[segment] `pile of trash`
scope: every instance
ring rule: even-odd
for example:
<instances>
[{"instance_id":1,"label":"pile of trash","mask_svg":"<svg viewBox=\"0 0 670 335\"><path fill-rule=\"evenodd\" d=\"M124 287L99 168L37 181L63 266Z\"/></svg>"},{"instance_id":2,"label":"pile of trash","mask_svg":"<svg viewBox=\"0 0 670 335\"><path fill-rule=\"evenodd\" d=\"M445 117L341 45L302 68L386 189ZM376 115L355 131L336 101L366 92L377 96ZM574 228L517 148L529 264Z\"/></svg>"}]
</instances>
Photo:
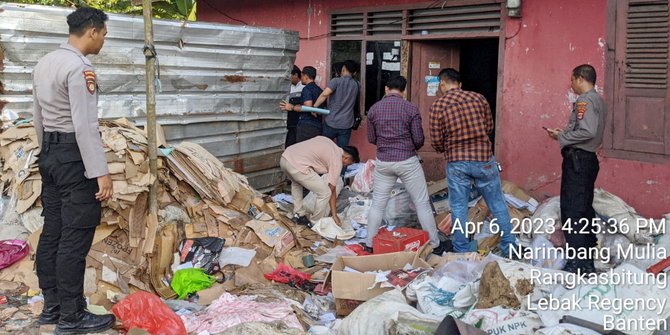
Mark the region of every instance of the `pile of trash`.
<instances>
[{"instance_id":1,"label":"pile of trash","mask_svg":"<svg viewBox=\"0 0 670 335\"><path fill-rule=\"evenodd\" d=\"M245 177L224 167L220 161L197 144L184 143L168 148L160 131L158 138L161 145L158 160L158 215L150 215L148 207L148 190L156 178L150 175L146 134L126 119L100 122L100 130L114 187L113 197L103 203L102 223L97 229L87 261L85 291L90 303L110 310L117 296L141 290L154 293L166 299L189 296L199 290L227 280L240 286L257 283L270 283L263 275L276 269L281 262L302 267L303 249L318 244L311 253L324 253L331 244L306 227L298 226L279 213L274 203L265 201L264 196L249 186ZM32 123L21 122L0 133L2 172L0 179L0 241L23 241L22 256L13 258L0 268L0 280L22 283L27 292L34 296L39 292L34 269L34 255L42 224L40 195L42 186L38 167L39 149ZM313 267L308 271L319 272L325 277L326 265ZM200 286L191 284L203 279L207 282Z\"/></svg>"},{"instance_id":2,"label":"pile of trash","mask_svg":"<svg viewBox=\"0 0 670 335\"><path fill-rule=\"evenodd\" d=\"M99 123L114 188L113 198L103 203L102 223L97 229L87 261L85 289L89 310L100 313L113 312L119 320L116 328L132 334L246 334L432 334L485 334L596 334L606 315L613 314L616 320L642 318L664 320L670 317L670 307L659 305L657 310L616 311L540 308L551 298L587 300L642 297L662 300L670 298L666 285L650 280L647 285L610 284L614 280L578 285L560 270L565 263L565 237L562 232L558 197L538 201L515 184L503 181L503 189L519 244L536 252L519 252L520 262L497 257L500 237L491 231L492 216L481 195L472 190L467 221L482 223L474 234L478 252L435 256L417 225L416 210L401 182L395 185L384 218L382 236L390 241L383 253L367 254L359 244L367 237L366 227L374 181L374 161L352 165L337 188L337 209L343 223L340 228L328 217L305 227L288 219L293 206L290 194L263 195L249 186L245 177L224 167L220 161L194 142L168 146L158 127L159 156L157 178L150 175L146 133L125 119ZM20 122L0 132L0 318L2 331L22 333L34 325L43 305L34 271L34 254L43 221L40 202L39 149L31 123ZM600 189L595 191L594 208L603 222L598 232L598 252L596 266L606 280L627 273L643 277L646 269L662 260L657 257L628 257L615 250L625 249L638 256L651 248L670 247L670 235L663 234L618 197ZM452 224L446 180L429 182L428 189L441 239L450 239ZM158 181L158 215L148 213L148 191L153 182ZM303 199L307 212L314 203L313 194ZM551 256L538 251L553 248L559 251ZM652 334L644 331L629 334Z\"/></svg>"}]
</instances>

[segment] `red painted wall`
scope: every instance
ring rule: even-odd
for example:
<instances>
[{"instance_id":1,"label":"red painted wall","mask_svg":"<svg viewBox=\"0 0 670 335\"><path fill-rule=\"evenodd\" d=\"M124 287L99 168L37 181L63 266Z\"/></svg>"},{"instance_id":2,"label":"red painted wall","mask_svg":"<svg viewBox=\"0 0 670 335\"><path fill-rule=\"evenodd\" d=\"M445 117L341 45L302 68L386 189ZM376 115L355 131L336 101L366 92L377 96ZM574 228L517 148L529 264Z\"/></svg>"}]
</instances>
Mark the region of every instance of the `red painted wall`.
<instances>
[{"instance_id":1,"label":"red painted wall","mask_svg":"<svg viewBox=\"0 0 670 335\"><path fill-rule=\"evenodd\" d=\"M317 77L316 81L321 87L325 87L327 75L327 63L329 14L330 10L359 7L371 7L412 3L426 3L426 0L390 0L386 1L374 0L349 0L345 1L333 0L328 1L320 0L244 0L240 2L217 0L198 0L198 20L231 24L244 24L267 27L274 27L298 31L300 36L300 49L297 54L296 65L302 67L309 65L314 66L317 70ZM358 130L353 132L350 144L357 147L363 160L374 158L376 148L367 142L367 129L365 123Z\"/></svg>"},{"instance_id":2,"label":"red painted wall","mask_svg":"<svg viewBox=\"0 0 670 335\"><path fill-rule=\"evenodd\" d=\"M507 18L502 110L499 116L498 156L506 167L505 177L540 195L558 195L560 187L561 158L558 144L547 137L541 126L564 128L571 109L569 77L572 69L579 64L588 63L595 67L598 75L597 88L600 93L610 94L607 87L603 87L605 77L604 66L606 11L606 0L571 1L569 5L559 0L546 1L524 1L521 19ZM596 185L619 196L643 215L657 217L670 211L670 165L655 164L600 157L601 168Z\"/></svg>"},{"instance_id":3,"label":"red painted wall","mask_svg":"<svg viewBox=\"0 0 670 335\"><path fill-rule=\"evenodd\" d=\"M505 169L502 176L530 190L540 198L559 194L561 157L558 144L547 137L541 126L564 127L569 116L571 103L569 78L572 68L585 62L594 66L598 73L597 83L599 92L609 94L604 84L604 67L606 0L571 1L567 6L563 0L546 0L540 1L524 0L521 19L507 18L505 53L504 57L502 105L498 117L498 133L497 154ZM314 65L318 70L317 82L322 86L326 84L328 12L332 9L399 4L425 1L378 1L352 0L346 1L296 0L280 1L246 0L243 5L228 1L202 0L198 2L198 20L240 24L225 15L252 25L284 28L300 31L301 43L296 62L298 66ZM656 217L670 211L670 165L655 164L601 157L601 167L597 185L619 196L645 216ZM365 140L365 126L352 137L352 144L357 145L365 158L374 157L374 148Z\"/></svg>"}]
</instances>

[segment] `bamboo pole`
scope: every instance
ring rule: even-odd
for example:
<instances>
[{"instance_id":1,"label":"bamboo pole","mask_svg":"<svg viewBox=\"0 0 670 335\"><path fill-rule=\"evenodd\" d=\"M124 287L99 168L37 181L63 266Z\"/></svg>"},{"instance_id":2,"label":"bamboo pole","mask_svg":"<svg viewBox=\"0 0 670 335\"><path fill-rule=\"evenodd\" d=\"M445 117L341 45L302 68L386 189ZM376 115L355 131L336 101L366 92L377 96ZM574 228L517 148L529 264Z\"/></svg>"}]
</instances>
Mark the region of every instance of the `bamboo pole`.
<instances>
[{"instance_id":1,"label":"bamboo pole","mask_svg":"<svg viewBox=\"0 0 670 335\"><path fill-rule=\"evenodd\" d=\"M145 128L147 133L148 141L149 166L151 175L154 180L150 188L149 197L149 216L153 216L157 215L158 204L157 203L157 183L158 179L157 172L157 149L156 126L156 107L155 98L156 92L155 75L156 57L153 42L152 0L142 0L144 23L145 47L144 52L146 60L146 111L147 119Z\"/></svg>"}]
</instances>

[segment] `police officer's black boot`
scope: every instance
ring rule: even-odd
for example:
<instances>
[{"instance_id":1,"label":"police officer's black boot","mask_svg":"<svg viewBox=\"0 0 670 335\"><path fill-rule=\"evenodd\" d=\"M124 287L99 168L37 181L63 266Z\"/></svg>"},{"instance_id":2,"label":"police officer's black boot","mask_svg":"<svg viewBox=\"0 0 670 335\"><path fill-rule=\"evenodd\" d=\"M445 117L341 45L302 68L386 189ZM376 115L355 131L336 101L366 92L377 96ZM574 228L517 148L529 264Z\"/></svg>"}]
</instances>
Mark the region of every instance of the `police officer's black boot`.
<instances>
[{"instance_id":1,"label":"police officer's black boot","mask_svg":"<svg viewBox=\"0 0 670 335\"><path fill-rule=\"evenodd\" d=\"M115 316L111 314L105 315L96 315L86 311L82 299L65 300L61 302L61 316L55 331L55 335L74 334L84 334L104 331L113 327L116 321Z\"/></svg>"},{"instance_id":2,"label":"police officer's black boot","mask_svg":"<svg viewBox=\"0 0 670 335\"><path fill-rule=\"evenodd\" d=\"M60 314L60 302L57 293L57 289L49 289L47 290L43 290L44 303L44 307L40 316L37 322L41 325L57 324L59 322Z\"/></svg>"}]
</instances>

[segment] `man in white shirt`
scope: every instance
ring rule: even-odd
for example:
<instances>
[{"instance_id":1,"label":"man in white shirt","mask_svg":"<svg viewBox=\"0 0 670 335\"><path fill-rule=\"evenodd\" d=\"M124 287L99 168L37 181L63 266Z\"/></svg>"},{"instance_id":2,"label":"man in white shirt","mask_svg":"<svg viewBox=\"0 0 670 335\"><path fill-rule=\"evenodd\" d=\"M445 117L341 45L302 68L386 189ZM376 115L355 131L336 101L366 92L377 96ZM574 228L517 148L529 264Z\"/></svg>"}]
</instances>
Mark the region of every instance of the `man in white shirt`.
<instances>
[{"instance_id":1,"label":"man in white shirt","mask_svg":"<svg viewBox=\"0 0 670 335\"><path fill-rule=\"evenodd\" d=\"M302 73L300 69L295 64L291 73L291 82L290 93L288 101L293 104L300 104L301 98L301 93L304 87L304 86L301 80ZM285 143L285 148L296 143L297 133L297 128L299 117L298 113L290 113L290 111L287 115L287 131Z\"/></svg>"}]
</instances>

